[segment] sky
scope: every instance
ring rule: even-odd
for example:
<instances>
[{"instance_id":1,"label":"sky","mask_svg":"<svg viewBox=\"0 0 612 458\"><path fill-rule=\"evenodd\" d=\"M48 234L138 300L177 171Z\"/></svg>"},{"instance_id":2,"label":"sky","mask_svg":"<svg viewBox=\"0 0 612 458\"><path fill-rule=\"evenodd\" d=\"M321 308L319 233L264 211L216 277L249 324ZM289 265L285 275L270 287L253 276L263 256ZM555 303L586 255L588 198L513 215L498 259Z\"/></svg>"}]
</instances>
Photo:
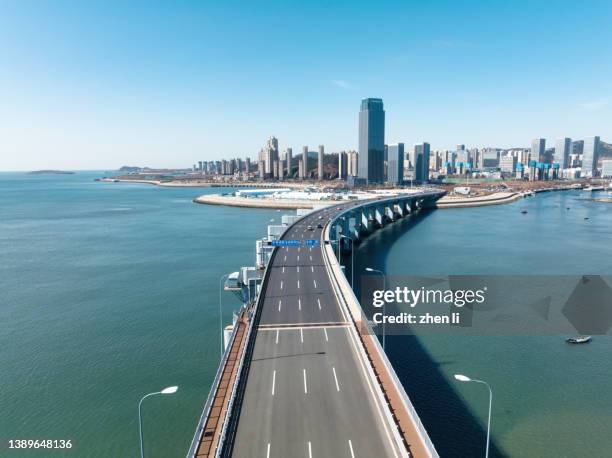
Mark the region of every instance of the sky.
<instances>
[{"instance_id":1,"label":"sky","mask_svg":"<svg viewBox=\"0 0 612 458\"><path fill-rule=\"evenodd\" d=\"M386 144L430 142L432 149L454 149L459 142L471 147L529 146L533 137L545 137L550 147L558 136L580 139L595 134L612 143L612 1L441 1L257 1L73 1L3 0L0 10L0 170L69 169L114 169L124 165L159 167L189 167L196 161L256 155L271 134L278 138L280 148L325 145L327 152L357 148L359 100L366 97L382 97L386 112Z\"/></svg>"}]
</instances>

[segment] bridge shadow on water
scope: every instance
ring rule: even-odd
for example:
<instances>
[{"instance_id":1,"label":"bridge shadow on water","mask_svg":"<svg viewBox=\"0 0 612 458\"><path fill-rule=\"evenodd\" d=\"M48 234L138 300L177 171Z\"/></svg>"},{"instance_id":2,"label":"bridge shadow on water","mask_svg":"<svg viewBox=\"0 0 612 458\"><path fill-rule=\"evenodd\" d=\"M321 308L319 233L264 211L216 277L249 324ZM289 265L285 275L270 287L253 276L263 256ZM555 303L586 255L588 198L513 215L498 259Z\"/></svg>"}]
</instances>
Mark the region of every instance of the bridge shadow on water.
<instances>
[{"instance_id":1,"label":"bridge shadow on water","mask_svg":"<svg viewBox=\"0 0 612 458\"><path fill-rule=\"evenodd\" d=\"M484 456L486 440L486 432L470 409L463 401L440 369L445 362L434 360L416 335L386 335L386 349L387 355L429 434L432 441L441 457L473 457ZM356 245L354 286L356 297L360 298L360 280L366 266L384 270L385 260L393 244L409 230L424 221L430 212L423 212L402 219L375 232L360 245ZM491 437L490 457L508 457L496 444ZM350 260L343 255L343 263L347 264L346 277L351 279Z\"/></svg>"}]
</instances>

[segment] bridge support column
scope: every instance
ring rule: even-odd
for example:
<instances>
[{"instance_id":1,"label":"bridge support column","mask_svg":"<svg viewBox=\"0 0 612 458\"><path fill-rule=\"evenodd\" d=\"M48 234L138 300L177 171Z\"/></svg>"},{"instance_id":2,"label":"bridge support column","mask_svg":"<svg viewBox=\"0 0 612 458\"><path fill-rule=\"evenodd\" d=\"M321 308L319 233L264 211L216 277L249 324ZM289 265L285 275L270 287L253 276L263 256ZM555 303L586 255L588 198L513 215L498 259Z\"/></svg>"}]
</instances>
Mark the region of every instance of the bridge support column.
<instances>
[{"instance_id":1,"label":"bridge support column","mask_svg":"<svg viewBox=\"0 0 612 458\"><path fill-rule=\"evenodd\" d=\"M385 226L384 225L384 212L385 210L383 206L382 210L380 207L376 206L374 212L375 220L377 224L381 227Z\"/></svg>"}]
</instances>

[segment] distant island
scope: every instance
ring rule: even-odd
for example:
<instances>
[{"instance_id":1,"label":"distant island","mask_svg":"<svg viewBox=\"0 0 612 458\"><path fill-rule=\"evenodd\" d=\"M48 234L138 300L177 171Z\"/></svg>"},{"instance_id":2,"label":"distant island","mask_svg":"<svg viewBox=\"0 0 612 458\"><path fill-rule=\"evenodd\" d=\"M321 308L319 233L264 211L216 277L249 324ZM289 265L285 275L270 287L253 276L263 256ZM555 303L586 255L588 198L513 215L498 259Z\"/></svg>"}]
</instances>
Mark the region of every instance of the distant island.
<instances>
[{"instance_id":1,"label":"distant island","mask_svg":"<svg viewBox=\"0 0 612 458\"><path fill-rule=\"evenodd\" d=\"M39 170L35 171L31 171L27 173L37 175L48 174L73 174L76 172L71 171L51 170Z\"/></svg>"}]
</instances>

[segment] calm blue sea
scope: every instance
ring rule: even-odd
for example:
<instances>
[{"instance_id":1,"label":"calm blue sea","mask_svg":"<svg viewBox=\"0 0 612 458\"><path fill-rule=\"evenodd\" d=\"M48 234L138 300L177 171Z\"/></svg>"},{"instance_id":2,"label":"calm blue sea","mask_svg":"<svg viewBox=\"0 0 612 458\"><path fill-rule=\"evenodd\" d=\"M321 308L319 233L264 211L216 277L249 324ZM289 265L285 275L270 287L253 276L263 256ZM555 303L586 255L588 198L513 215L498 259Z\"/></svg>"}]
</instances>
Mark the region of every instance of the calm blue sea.
<instances>
[{"instance_id":1,"label":"calm blue sea","mask_svg":"<svg viewBox=\"0 0 612 458\"><path fill-rule=\"evenodd\" d=\"M93 182L103 171L67 175L0 173L0 456L126 457L139 455L137 409L141 395L172 385L180 385L177 395L148 398L143 407L147 457L184 457L219 361L218 293L220 276L254 262L254 240L264 235L270 219L281 219L277 211L194 205L191 198L214 190L161 188L148 185ZM393 362L442 456L483 456L487 395L480 385L454 383L451 374L461 372L490 381L494 391L493 434L494 454L526 457L609 456L612 445L611 339L598 337L588 346L567 346L559 337L419 337L390 336L386 344ZM402 221L375 234L356 252L357 270L369 265L397 275L488 274L612 274L612 205L588 201L584 193L568 192L542 195L503 206L435 211L420 219ZM71 439L74 445L72 452L7 452L8 438ZM223 295L226 322L236 303L228 293Z\"/></svg>"},{"instance_id":2,"label":"calm blue sea","mask_svg":"<svg viewBox=\"0 0 612 458\"><path fill-rule=\"evenodd\" d=\"M71 439L75 447L68 453L44 451L14 452L8 456L126 457L139 455L138 402L142 395L172 385L180 385L176 395L151 397L143 405L145 443L148 457L184 457L218 365L220 351L218 306L219 276L255 262L255 239L264 235L270 219L280 219L280 213L268 210L248 210L192 204L192 197L214 190L161 188L149 185L93 182L104 172L67 175L0 174L0 422L0 456L7 456L6 440L11 438L44 439ZM227 322L236 303L231 294L223 294Z\"/></svg>"},{"instance_id":3,"label":"calm blue sea","mask_svg":"<svg viewBox=\"0 0 612 458\"><path fill-rule=\"evenodd\" d=\"M460 373L485 380L491 384L494 395L492 417L493 456L530 457L597 457L612 456L612 338L599 336L587 345L567 345L561 336L531 337L468 337L427 335L418 337L387 336L387 352L442 457L455 456L484 456L488 393L483 385L455 382L453 374ZM592 201L589 193L577 191L542 194L510 204L486 207L438 210L424 216L399 222L375 233L360 246L355 258L360 273L366 265L383 270L390 275L416 275L435 276L472 274L481 275L555 275L612 274L612 204Z\"/></svg>"}]
</instances>

